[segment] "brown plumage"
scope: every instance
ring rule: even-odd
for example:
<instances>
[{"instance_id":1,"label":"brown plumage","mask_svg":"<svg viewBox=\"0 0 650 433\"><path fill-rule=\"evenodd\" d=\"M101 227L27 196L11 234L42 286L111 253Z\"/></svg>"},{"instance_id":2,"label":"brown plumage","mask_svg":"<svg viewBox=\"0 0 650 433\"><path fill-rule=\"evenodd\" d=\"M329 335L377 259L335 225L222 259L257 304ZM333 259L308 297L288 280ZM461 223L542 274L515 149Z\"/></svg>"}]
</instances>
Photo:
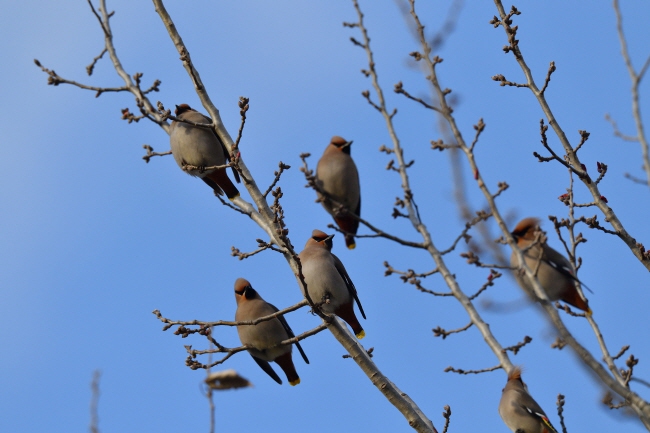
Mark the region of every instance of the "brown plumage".
<instances>
[{"instance_id":1,"label":"brown plumage","mask_svg":"<svg viewBox=\"0 0 650 433\"><path fill-rule=\"evenodd\" d=\"M364 338L365 333L354 312L352 301L356 301L359 311L365 320L365 314L358 298L356 289L342 263L331 251L333 245L331 236L319 230L314 230L306 243L305 247L299 255L302 267L302 272L305 278L310 298L315 303L327 301L321 305L321 309L324 313L337 315L350 325L358 339Z\"/></svg>"},{"instance_id":2,"label":"brown plumage","mask_svg":"<svg viewBox=\"0 0 650 433\"><path fill-rule=\"evenodd\" d=\"M190 175L199 177L214 190L215 194L221 195L225 192L226 196L230 199L237 197L239 193L236 187L228 177L226 169L212 169L206 170L205 167L221 166L230 161L230 157L223 143L211 129L196 126L183 122L173 121L170 127L170 143L173 156L178 165L183 169L184 165L191 165L200 168L185 171ZM186 104L176 106L175 115L181 120L205 124L212 124L211 119L196 111ZM239 174L233 169L235 179L239 183Z\"/></svg>"},{"instance_id":3,"label":"brown plumage","mask_svg":"<svg viewBox=\"0 0 650 433\"><path fill-rule=\"evenodd\" d=\"M526 386L521 378L521 370L518 366L509 371L507 384L503 390L498 410L502 419L509 429L514 432L525 433L557 433L556 429L553 427L545 413L542 409L529 393Z\"/></svg>"},{"instance_id":4,"label":"brown plumage","mask_svg":"<svg viewBox=\"0 0 650 433\"><path fill-rule=\"evenodd\" d=\"M360 222L349 213L360 216L361 199L359 177L357 168L350 154L352 141L347 141L341 137L333 136L317 165L316 174L316 183L327 195L318 194L325 209L330 213L341 230L345 232L345 241L348 249L354 249L356 245L354 239ZM340 204L347 209L347 212L336 212Z\"/></svg>"},{"instance_id":5,"label":"brown plumage","mask_svg":"<svg viewBox=\"0 0 650 433\"><path fill-rule=\"evenodd\" d=\"M576 287L577 279L572 265L566 258L538 238L540 231L540 220L533 218L525 218L517 224L512 233L517 242L517 246L523 252L527 266L536 274L540 284L544 289L550 301L561 300L591 315L587 300L581 297ZM519 285L529 293L533 293L532 286L523 273L515 271L515 276ZM517 256L514 251L511 256L511 265L514 269L519 267Z\"/></svg>"},{"instance_id":6,"label":"brown plumage","mask_svg":"<svg viewBox=\"0 0 650 433\"><path fill-rule=\"evenodd\" d=\"M291 386L301 383L292 360L292 345L277 346L283 341L295 336L284 317L279 316L270 320L261 322L255 325L239 325L237 329L242 344L246 345L248 351L259 366L272 378L281 385L282 381L268 362L275 361L284 372ZM276 307L266 302L246 279L240 278L235 281L235 296L237 303L237 309L235 315L235 321L248 321L273 314L278 311ZM297 341L295 344L304 360L308 364L310 363L300 345Z\"/></svg>"}]
</instances>

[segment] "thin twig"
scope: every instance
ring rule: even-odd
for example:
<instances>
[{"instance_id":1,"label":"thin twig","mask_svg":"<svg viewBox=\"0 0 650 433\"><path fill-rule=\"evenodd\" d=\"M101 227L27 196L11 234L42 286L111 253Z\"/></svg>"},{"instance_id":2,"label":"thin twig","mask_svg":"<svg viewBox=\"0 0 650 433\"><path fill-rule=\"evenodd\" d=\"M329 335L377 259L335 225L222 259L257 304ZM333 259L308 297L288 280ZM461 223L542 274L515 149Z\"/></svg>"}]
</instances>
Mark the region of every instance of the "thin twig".
<instances>
[{"instance_id":1,"label":"thin twig","mask_svg":"<svg viewBox=\"0 0 650 433\"><path fill-rule=\"evenodd\" d=\"M171 150L166 152L159 153L153 151L153 147L149 145L145 144L144 143L143 148L148 152L141 158L144 159L146 163L149 163L149 161L152 157L157 156L161 156L170 155L172 154Z\"/></svg>"},{"instance_id":2,"label":"thin twig","mask_svg":"<svg viewBox=\"0 0 650 433\"><path fill-rule=\"evenodd\" d=\"M250 108L249 103L249 98L243 97L243 96L239 98L239 102L241 121L234 147L236 150L239 146L242 136L246 120L246 114L249 108Z\"/></svg>"},{"instance_id":3,"label":"thin twig","mask_svg":"<svg viewBox=\"0 0 650 433\"><path fill-rule=\"evenodd\" d=\"M473 152L481 133L484 131L486 125L485 124L482 118L480 118L478 122L474 127L475 131L476 131L474 140L472 142L470 146L470 152Z\"/></svg>"},{"instance_id":4,"label":"thin twig","mask_svg":"<svg viewBox=\"0 0 650 433\"><path fill-rule=\"evenodd\" d=\"M447 433L450 422L451 412L450 406L446 405L444 408L443 417L445 418L445 422L442 433Z\"/></svg>"},{"instance_id":5,"label":"thin twig","mask_svg":"<svg viewBox=\"0 0 650 433\"><path fill-rule=\"evenodd\" d=\"M275 177L272 183L271 184L263 194L264 197L268 197L267 196L279 181L283 172L291 168L289 165L285 164L281 161L280 160L279 166L279 170L274 172Z\"/></svg>"},{"instance_id":6,"label":"thin twig","mask_svg":"<svg viewBox=\"0 0 650 433\"><path fill-rule=\"evenodd\" d=\"M215 433L215 408L213 396L214 391L211 386L207 386L207 390L206 395L209 404L210 422L210 426L209 433ZM207 367L206 372L206 379L211 375L211 369ZM212 364L212 352L208 356L208 364ZM209 349L212 349L211 345ZM212 342L209 343L212 345Z\"/></svg>"},{"instance_id":7,"label":"thin twig","mask_svg":"<svg viewBox=\"0 0 650 433\"><path fill-rule=\"evenodd\" d=\"M447 338L447 336L452 335L450 334L459 333L467 330L474 324L470 321L468 324L463 327L447 331L439 326L433 329L432 330L434 334L434 337L442 337L443 340Z\"/></svg>"},{"instance_id":8,"label":"thin twig","mask_svg":"<svg viewBox=\"0 0 650 433\"><path fill-rule=\"evenodd\" d=\"M616 360L620 358L630 347L629 345L624 345L618 353L617 355L613 356L612 357L613 360Z\"/></svg>"},{"instance_id":9,"label":"thin twig","mask_svg":"<svg viewBox=\"0 0 650 433\"><path fill-rule=\"evenodd\" d=\"M526 336L525 336L523 341L512 346L507 347L502 350L507 351L512 351L514 355L517 355L521 348L522 348L526 345L532 341L532 337Z\"/></svg>"},{"instance_id":10,"label":"thin twig","mask_svg":"<svg viewBox=\"0 0 650 433\"><path fill-rule=\"evenodd\" d=\"M231 255L241 260L248 258L268 249L281 253L286 252L283 250L278 248L271 243L266 242L261 239L256 239L259 248L249 253L242 252L237 248L233 246L231 248Z\"/></svg>"},{"instance_id":11,"label":"thin twig","mask_svg":"<svg viewBox=\"0 0 650 433\"><path fill-rule=\"evenodd\" d=\"M643 185L650 185L649 181L647 180L638 178L634 176L629 173L624 173L624 177L634 182L635 183Z\"/></svg>"},{"instance_id":12,"label":"thin twig","mask_svg":"<svg viewBox=\"0 0 650 433\"><path fill-rule=\"evenodd\" d=\"M565 401L565 396L561 394L558 394L556 405L557 405L557 410L558 416L560 419L560 424L562 428L562 433L567 433L567 430L564 422L564 418L563 414Z\"/></svg>"},{"instance_id":13,"label":"thin twig","mask_svg":"<svg viewBox=\"0 0 650 433\"><path fill-rule=\"evenodd\" d=\"M494 281L502 276L502 274L497 271L493 270L495 269L490 269L490 273L487 278L487 280L475 294L470 296L469 299L472 300L476 299L479 295L490 287L494 285Z\"/></svg>"},{"instance_id":14,"label":"thin twig","mask_svg":"<svg viewBox=\"0 0 650 433\"><path fill-rule=\"evenodd\" d=\"M550 146L547 139L546 132L548 130L548 126L544 124L544 119L540 119L540 134L542 138L542 143L545 148L551 153L552 157L544 157L535 152L532 154L537 157L540 162L547 162L553 160L555 160L559 162L567 168L571 170L579 177L584 180L588 183L591 183L591 180L584 168L581 172L574 167L568 162L564 159L559 157Z\"/></svg>"},{"instance_id":15,"label":"thin twig","mask_svg":"<svg viewBox=\"0 0 650 433\"><path fill-rule=\"evenodd\" d=\"M253 320L243 321L229 321L221 320L212 322L208 321L193 320L191 321L178 321L165 318L159 310L154 310L152 313L161 321L166 324L162 331L165 331L176 325L185 326L201 326L205 327L228 326L232 326L255 325L259 323L273 319L277 317L296 310L308 305L307 300L303 300L289 307L285 308L267 316L263 316Z\"/></svg>"},{"instance_id":16,"label":"thin twig","mask_svg":"<svg viewBox=\"0 0 650 433\"><path fill-rule=\"evenodd\" d=\"M108 50L104 47L100 54L94 58L92 62L86 68L87 73L90 77L91 76L94 70L94 68L96 64L103 56L107 51Z\"/></svg>"},{"instance_id":17,"label":"thin twig","mask_svg":"<svg viewBox=\"0 0 650 433\"><path fill-rule=\"evenodd\" d=\"M545 81L544 85L540 91L541 94L544 94L550 82L552 73L556 71L556 67L554 61L551 61L549 67Z\"/></svg>"},{"instance_id":18,"label":"thin twig","mask_svg":"<svg viewBox=\"0 0 650 433\"><path fill-rule=\"evenodd\" d=\"M60 84L68 84L87 90L91 90L96 92L96 97L99 97L102 93L111 92L119 92L130 91L130 88L128 86L116 87L105 87L91 86L87 85L71 80L66 79L61 77L53 70L46 68L36 59L34 59L34 63L44 72L48 74L48 85L58 86Z\"/></svg>"},{"instance_id":19,"label":"thin twig","mask_svg":"<svg viewBox=\"0 0 650 433\"><path fill-rule=\"evenodd\" d=\"M613 0L613 7L615 12L616 18L617 31L621 47L621 52L632 83L632 112L636 127L637 133L636 138L641 145L643 164L647 179L646 184L650 185L650 148L645 133L643 121L640 111L639 92L638 93L639 85L645 73L650 65L650 57L647 58L639 73L637 74L632 64L631 58L628 51L627 42L623 31L622 16L619 5L618 0Z\"/></svg>"},{"instance_id":20,"label":"thin twig","mask_svg":"<svg viewBox=\"0 0 650 433\"><path fill-rule=\"evenodd\" d=\"M451 372L464 375L471 374L479 374L493 371L504 368L500 365L495 365L495 366L479 370L469 370L457 369L450 366L444 369L444 372Z\"/></svg>"},{"instance_id":21,"label":"thin twig","mask_svg":"<svg viewBox=\"0 0 650 433\"><path fill-rule=\"evenodd\" d=\"M618 127L617 122L607 113L605 116L605 118L611 125L615 136L620 138L624 141L634 142L638 142L639 141L637 137L635 136L630 136L622 133Z\"/></svg>"},{"instance_id":22,"label":"thin twig","mask_svg":"<svg viewBox=\"0 0 650 433\"><path fill-rule=\"evenodd\" d=\"M89 429L91 433L100 433L99 426L98 405L100 393L100 389L99 385L101 376L101 372L97 370L93 373L93 378L91 384L91 388L92 396L91 394L90 413L90 424Z\"/></svg>"},{"instance_id":23,"label":"thin twig","mask_svg":"<svg viewBox=\"0 0 650 433\"><path fill-rule=\"evenodd\" d=\"M409 99L419 103L426 108L437 112L441 112L439 108L429 104L420 98L416 97L412 95L403 88L403 84L404 83L400 82L394 85L394 92L398 94L402 94ZM413 57L418 57L419 53L415 52L410 54Z\"/></svg>"}]
</instances>

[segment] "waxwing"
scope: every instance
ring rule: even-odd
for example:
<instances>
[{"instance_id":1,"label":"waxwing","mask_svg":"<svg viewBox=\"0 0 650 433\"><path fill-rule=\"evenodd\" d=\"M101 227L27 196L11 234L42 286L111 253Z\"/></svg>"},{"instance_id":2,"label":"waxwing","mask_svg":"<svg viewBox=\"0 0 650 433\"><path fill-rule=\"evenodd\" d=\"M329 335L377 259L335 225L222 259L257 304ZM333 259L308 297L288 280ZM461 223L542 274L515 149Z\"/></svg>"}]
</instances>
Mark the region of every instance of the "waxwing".
<instances>
[{"instance_id":1,"label":"waxwing","mask_svg":"<svg viewBox=\"0 0 650 433\"><path fill-rule=\"evenodd\" d=\"M236 187L228 177L225 169L204 169L208 167L225 165L230 159L229 154L221 141L211 129L191 125L183 122L173 121L170 128L170 141L172 153L177 164L183 169L184 165L193 165L199 169L183 170L191 175L199 177L214 190L215 194L221 195L225 192L226 196L230 199L237 197L239 193ZM197 123L211 124L212 120L193 109L187 104L176 105L175 116L181 120ZM239 182L239 175L233 167L234 178Z\"/></svg>"},{"instance_id":2,"label":"waxwing","mask_svg":"<svg viewBox=\"0 0 650 433\"><path fill-rule=\"evenodd\" d=\"M275 361L284 372L290 385L294 386L300 383L300 379L297 373L292 360L292 345L278 346L279 342L295 337L284 316L279 316L270 320L261 322L255 325L239 325L237 329L242 344L247 346L248 351L259 366L280 385L282 381L268 362ZM270 315L278 311L276 307L266 302L246 279L240 278L235 281L235 295L237 306L235 321L247 321ZM305 362L310 364L300 344L297 341L295 344Z\"/></svg>"},{"instance_id":3,"label":"waxwing","mask_svg":"<svg viewBox=\"0 0 650 433\"><path fill-rule=\"evenodd\" d=\"M507 384L503 390L498 410L503 421L512 432L523 433L557 433L557 430L553 427L545 413L528 392L527 388L521 378L521 368L515 367L509 372Z\"/></svg>"},{"instance_id":4,"label":"waxwing","mask_svg":"<svg viewBox=\"0 0 650 433\"><path fill-rule=\"evenodd\" d=\"M536 274L539 281L550 301L561 300L584 311L589 315L592 313L587 301L578 293L575 283L580 281L575 277L574 268L568 260L558 252L546 244L540 237L540 221L535 218L526 218L519 222L512 233L518 247L524 255L527 266ZM515 270L515 276L518 283L527 293L533 293L532 286L524 274ZM519 268L519 262L514 251L510 261L512 268Z\"/></svg>"},{"instance_id":5,"label":"waxwing","mask_svg":"<svg viewBox=\"0 0 650 433\"><path fill-rule=\"evenodd\" d=\"M356 245L354 238L360 222L348 213L354 213L359 217L361 204L359 176L356 166L350 155L352 141L347 141L341 137L333 136L317 165L316 174L316 183L327 195L318 194L325 209L330 213L341 230L345 232L345 241L348 249L354 249ZM340 204L349 212L336 212Z\"/></svg>"},{"instance_id":6,"label":"waxwing","mask_svg":"<svg viewBox=\"0 0 650 433\"><path fill-rule=\"evenodd\" d=\"M356 303L364 320L366 317L357 295L357 291L341 261L331 253L333 235L329 235L319 230L314 230L307 242L303 251L299 254L302 270L311 300L315 303L324 302L320 307L323 312L329 314L335 314L349 324L359 340L364 337L365 333L353 310L353 299ZM301 284L301 288L304 296L304 289Z\"/></svg>"}]
</instances>

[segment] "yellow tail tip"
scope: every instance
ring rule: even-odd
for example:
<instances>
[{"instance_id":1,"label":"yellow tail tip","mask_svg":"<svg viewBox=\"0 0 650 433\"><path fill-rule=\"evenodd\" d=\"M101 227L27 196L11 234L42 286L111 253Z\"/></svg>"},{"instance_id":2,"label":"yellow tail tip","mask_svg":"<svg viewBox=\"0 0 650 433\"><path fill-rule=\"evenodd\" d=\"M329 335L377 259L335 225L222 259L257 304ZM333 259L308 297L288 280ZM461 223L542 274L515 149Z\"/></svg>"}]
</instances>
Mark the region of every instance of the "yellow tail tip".
<instances>
[{"instance_id":1,"label":"yellow tail tip","mask_svg":"<svg viewBox=\"0 0 650 433\"><path fill-rule=\"evenodd\" d=\"M587 317L591 317L593 315L593 311L589 308L586 312L587 313L585 313Z\"/></svg>"},{"instance_id":2,"label":"yellow tail tip","mask_svg":"<svg viewBox=\"0 0 650 433\"><path fill-rule=\"evenodd\" d=\"M366 335L365 331L363 330L360 331L360 332L356 334L356 336L359 340L364 338Z\"/></svg>"},{"instance_id":3,"label":"yellow tail tip","mask_svg":"<svg viewBox=\"0 0 650 433\"><path fill-rule=\"evenodd\" d=\"M239 192L238 194L231 198L229 198L230 201L234 201L237 197L241 197L240 196Z\"/></svg>"},{"instance_id":4,"label":"yellow tail tip","mask_svg":"<svg viewBox=\"0 0 650 433\"><path fill-rule=\"evenodd\" d=\"M300 378L299 378L294 381L290 381L289 383L291 386L295 386L301 383Z\"/></svg>"},{"instance_id":5,"label":"yellow tail tip","mask_svg":"<svg viewBox=\"0 0 650 433\"><path fill-rule=\"evenodd\" d=\"M352 243L354 244L351 244L347 246L349 250L355 249L356 245L356 243Z\"/></svg>"}]
</instances>

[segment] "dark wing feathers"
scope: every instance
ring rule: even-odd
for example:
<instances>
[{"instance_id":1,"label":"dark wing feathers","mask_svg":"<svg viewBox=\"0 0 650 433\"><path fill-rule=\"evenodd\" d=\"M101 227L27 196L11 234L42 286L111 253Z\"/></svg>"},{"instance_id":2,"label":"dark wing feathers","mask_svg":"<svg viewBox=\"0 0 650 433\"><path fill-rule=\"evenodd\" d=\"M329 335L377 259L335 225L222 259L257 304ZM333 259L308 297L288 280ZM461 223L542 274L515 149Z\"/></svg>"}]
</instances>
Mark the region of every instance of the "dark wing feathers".
<instances>
[{"instance_id":1,"label":"dark wing feathers","mask_svg":"<svg viewBox=\"0 0 650 433\"><path fill-rule=\"evenodd\" d=\"M268 362L251 355L252 357L255 361L262 369L264 371L274 380L279 384L282 384L282 380L280 378L276 373Z\"/></svg>"},{"instance_id":2,"label":"dark wing feathers","mask_svg":"<svg viewBox=\"0 0 650 433\"><path fill-rule=\"evenodd\" d=\"M278 319L287 333L290 338L294 338L295 335L289 325L284 316L280 315ZM309 361L306 355L299 342L294 343L301 355L306 364L309 364ZM276 313L279 309L273 305L269 304Z\"/></svg>"},{"instance_id":3,"label":"dark wing feathers","mask_svg":"<svg viewBox=\"0 0 650 433\"><path fill-rule=\"evenodd\" d=\"M357 293L356 289L340 259L336 255L332 254L335 261L336 268L339 273L345 282L349 292L353 297L356 303L363 318L366 319L365 314L359 299Z\"/></svg>"}]
</instances>

